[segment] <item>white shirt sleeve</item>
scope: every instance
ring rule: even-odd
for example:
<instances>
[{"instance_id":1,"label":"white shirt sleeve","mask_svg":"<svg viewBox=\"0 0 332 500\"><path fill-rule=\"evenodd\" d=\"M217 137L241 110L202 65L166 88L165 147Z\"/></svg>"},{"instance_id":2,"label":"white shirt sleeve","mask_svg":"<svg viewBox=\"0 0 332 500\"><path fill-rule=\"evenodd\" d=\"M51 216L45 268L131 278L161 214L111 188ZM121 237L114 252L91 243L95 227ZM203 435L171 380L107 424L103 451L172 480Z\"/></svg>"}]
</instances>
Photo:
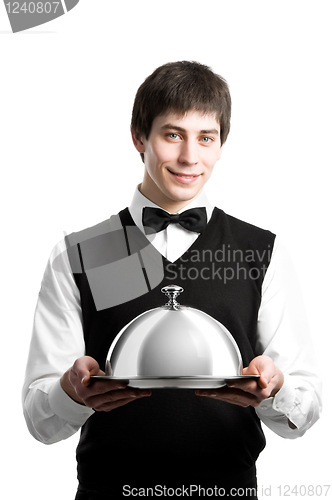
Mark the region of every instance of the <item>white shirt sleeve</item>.
<instances>
[{"instance_id":1,"label":"white shirt sleeve","mask_svg":"<svg viewBox=\"0 0 332 500\"><path fill-rule=\"evenodd\" d=\"M86 354L83 335L79 292L72 275L68 259L64 239L53 250L47 265L42 282L35 313L31 343L22 395L23 409L29 431L36 439L46 444L50 444L67 438L76 432L95 411L75 402L61 388L60 379L64 372L70 368L76 359Z\"/></svg>"},{"instance_id":2,"label":"white shirt sleeve","mask_svg":"<svg viewBox=\"0 0 332 500\"><path fill-rule=\"evenodd\" d=\"M295 271L290 256L282 244L276 238L271 260L263 282L262 291L262 299L258 318L256 354L263 354L271 357L276 365L285 375L284 385L274 397L263 401L256 409L258 416L272 431L285 438L296 438L301 436L317 421L320 416L322 404L321 395L321 385L317 363L315 357L301 292Z\"/></svg>"}]
</instances>

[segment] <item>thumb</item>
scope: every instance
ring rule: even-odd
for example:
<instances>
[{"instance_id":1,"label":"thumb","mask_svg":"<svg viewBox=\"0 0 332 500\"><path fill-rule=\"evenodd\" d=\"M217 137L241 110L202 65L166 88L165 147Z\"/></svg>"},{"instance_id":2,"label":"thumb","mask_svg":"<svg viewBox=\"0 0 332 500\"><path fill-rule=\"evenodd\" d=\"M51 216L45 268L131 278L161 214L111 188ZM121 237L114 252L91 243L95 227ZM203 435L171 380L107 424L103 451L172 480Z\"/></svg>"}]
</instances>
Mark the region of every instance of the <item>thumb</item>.
<instances>
[{"instance_id":1,"label":"thumb","mask_svg":"<svg viewBox=\"0 0 332 500\"><path fill-rule=\"evenodd\" d=\"M264 361L263 356L259 356L255 358L250 362L249 366L243 369L243 375L259 375L260 377L258 381L259 386L263 389L267 387L268 383L264 374Z\"/></svg>"},{"instance_id":2,"label":"thumb","mask_svg":"<svg viewBox=\"0 0 332 500\"><path fill-rule=\"evenodd\" d=\"M248 367L243 368L242 373L243 371L243 375L260 375L260 372L258 368L254 362L253 363L254 359L249 365Z\"/></svg>"},{"instance_id":3,"label":"thumb","mask_svg":"<svg viewBox=\"0 0 332 500\"><path fill-rule=\"evenodd\" d=\"M78 359L75 363L73 368L83 386L88 386L90 382L91 376L98 375L103 375L104 373L100 369L98 362L93 358L89 356L85 356Z\"/></svg>"}]
</instances>

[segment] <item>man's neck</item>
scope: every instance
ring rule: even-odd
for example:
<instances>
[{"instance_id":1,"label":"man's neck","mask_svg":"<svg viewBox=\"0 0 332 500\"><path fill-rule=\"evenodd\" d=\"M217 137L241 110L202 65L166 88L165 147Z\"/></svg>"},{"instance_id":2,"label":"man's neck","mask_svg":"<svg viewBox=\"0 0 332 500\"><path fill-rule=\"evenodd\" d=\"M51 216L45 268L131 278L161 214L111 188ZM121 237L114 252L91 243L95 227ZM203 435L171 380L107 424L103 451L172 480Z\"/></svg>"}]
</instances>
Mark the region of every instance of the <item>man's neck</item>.
<instances>
[{"instance_id":1,"label":"man's neck","mask_svg":"<svg viewBox=\"0 0 332 500\"><path fill-rule=\"evenodd\" d=\"M198 193L196 197L192 199L179 201L175 200L168 199L161 197L155 196L157 197L153 197L145 192L143 187L142 189L142 184L138 184L138 189L142 195L146 197L149 200L154 203L168 212L172 214L176 213L194 201L202 192Z\"/></svg>"}]
</instances>

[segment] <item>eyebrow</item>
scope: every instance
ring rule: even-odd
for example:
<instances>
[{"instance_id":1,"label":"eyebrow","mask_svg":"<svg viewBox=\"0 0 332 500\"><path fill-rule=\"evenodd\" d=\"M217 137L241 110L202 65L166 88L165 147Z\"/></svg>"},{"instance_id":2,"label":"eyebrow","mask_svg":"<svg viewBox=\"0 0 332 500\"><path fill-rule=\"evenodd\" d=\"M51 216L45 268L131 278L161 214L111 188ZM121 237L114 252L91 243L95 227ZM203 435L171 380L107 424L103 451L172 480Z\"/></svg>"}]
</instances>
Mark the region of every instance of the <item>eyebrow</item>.
<instances>
[{"instance_id":1,"label":"eyebrow","mask_svg":"<svg viewBox=\"0 0 332 500\"><path fill-rule=\"evenodd\" d=\"M187 131L181 127L176 126L171 124L166 124L161 127L161 130L175 130L179 132L185 133ZM219 131L216 129L210 129L206 130L202 130L198 133L203 134L210 134L219 135Z\"/></svg>"}]
</instances>

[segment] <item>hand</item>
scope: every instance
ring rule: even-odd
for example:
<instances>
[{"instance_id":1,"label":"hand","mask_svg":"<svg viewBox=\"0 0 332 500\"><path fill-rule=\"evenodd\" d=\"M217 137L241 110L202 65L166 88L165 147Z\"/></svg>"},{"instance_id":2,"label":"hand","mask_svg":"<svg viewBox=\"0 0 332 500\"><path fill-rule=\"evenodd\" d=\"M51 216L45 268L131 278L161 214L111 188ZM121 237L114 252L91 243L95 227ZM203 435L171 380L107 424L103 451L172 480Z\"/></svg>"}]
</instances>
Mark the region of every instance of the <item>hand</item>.
<instances>
[{"instance_id":1,"label":"hand","mask_svg":"<svg viewBox=\"0 0 332 500\"><path fill-rule=\"evenodd\" d=\"M284 381L284 376L280 369L276 367L271 358L267 356L258 356L252 360L248 367L243 369L243 375L260 375L260 378L256 380L249 380L243 379L228 383L226 387L214 390L195 390L196 395L212 397L223 401L245 407L251 406L256 407L265 399L275 396L282 386Z\"/></svg>"},{"instance_id":2,"label":"hand","mask_svg":"<svg viewBox=\"0 0 332 500\"><path fill-rule=\"evenodd\" d=\"M87 355L76 360L74 364L62 377L60 382L63 389L74 401L98 411L103 411L108 412L120 406L122 406L141 397L151 395L151 391L147 390L140 390L128 388L125 382L105 380L91 380L91 376L100 376L105 374L99 367L98 361Z\"/></svg>"}]
</instances>

